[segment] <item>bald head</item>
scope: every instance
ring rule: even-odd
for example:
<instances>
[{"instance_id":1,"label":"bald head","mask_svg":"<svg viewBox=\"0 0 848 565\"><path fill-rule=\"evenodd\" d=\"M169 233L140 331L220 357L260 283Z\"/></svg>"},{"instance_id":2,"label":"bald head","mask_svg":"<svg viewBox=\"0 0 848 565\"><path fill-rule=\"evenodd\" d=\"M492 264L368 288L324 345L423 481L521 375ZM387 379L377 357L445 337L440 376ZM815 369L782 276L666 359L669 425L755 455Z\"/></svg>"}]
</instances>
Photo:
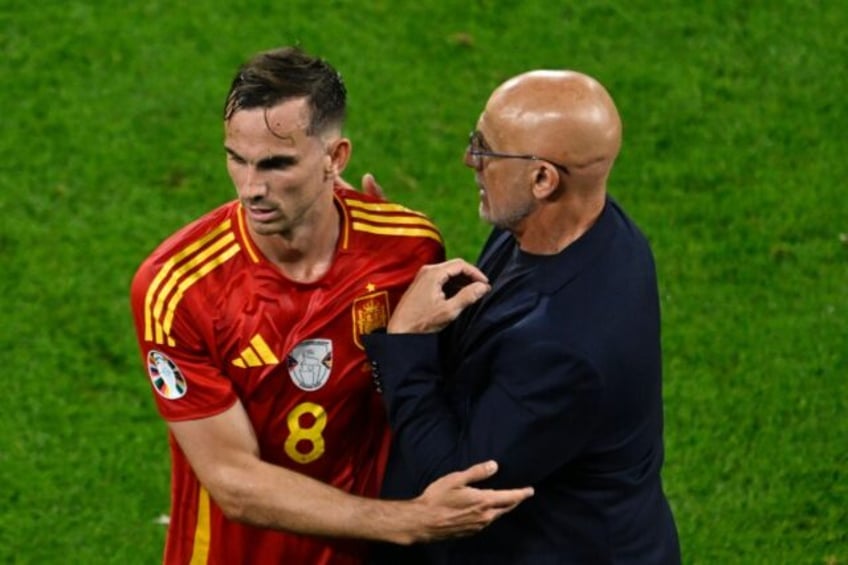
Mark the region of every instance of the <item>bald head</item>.
<instances>
[{"instance_id":1,"label":"bald head","mask_svg":"<svg viewBox=\"0 0 848 565\"><path fill-rule=\"evenodd\" d=\"M565 165L580 179L605 181L621 146L621 122L613 100L602 85L593 78L579 72L564 70L535 70L517 76L505 82L494 91L488 102L482 119L491 121L491 131L499 147L509 145L522 152L537 155Z\"/></svg>"}]
</instances>

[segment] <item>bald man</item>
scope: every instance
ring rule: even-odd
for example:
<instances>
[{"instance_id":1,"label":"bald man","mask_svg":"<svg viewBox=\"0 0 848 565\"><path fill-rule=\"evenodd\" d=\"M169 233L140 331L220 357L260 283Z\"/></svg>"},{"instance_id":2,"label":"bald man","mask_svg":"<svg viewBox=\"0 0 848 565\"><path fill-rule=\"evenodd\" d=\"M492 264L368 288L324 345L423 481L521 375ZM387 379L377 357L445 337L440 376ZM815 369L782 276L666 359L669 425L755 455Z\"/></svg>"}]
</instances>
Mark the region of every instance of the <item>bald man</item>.
<instances>
[{"instance_id":1,"label":"bald man","mask_svg":"<svg viewBox=\"0 0 848 565\"><path fill-rule=\"evenodd\" d=\"M419 494L432 479L486 458L499 461L500 473L483 484L493 488L533 485L535 496L472 538L404 549L385 545L379 554L382 563L531 564L565 563L672 564L681 562L675 523L662 488L663 434L659 301L653 256L645 237L607 192L607 182L621 144L621 120L611 96L595 79L574 71L542 71L528 72L506 81L490 96L465 153L465 164L473 170L480 194L479 215L494 226L476 267L458 259L423 268L396 308L384 333L369 336L366 345L396 435L382 495L400 499Z\"/></svg>"}]
</instances>

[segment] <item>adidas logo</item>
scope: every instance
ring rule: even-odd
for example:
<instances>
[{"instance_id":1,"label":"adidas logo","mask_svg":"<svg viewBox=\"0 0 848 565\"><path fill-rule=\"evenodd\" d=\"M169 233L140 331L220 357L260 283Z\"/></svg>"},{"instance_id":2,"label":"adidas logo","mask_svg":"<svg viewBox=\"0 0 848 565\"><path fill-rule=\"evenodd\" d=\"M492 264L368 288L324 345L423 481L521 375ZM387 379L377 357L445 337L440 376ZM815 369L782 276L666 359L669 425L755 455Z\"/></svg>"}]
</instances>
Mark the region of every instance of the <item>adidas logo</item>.
<instances>
[{"instance_id":1,"label":"adidas logo","mask_svg":"<svg viewBox=\"0 0 848 565\"><path fill-rule=\"evenodd\" d=\"M257 367L265 365L274 365L279 364L279 360L273 353L261 335L257 334L250 340L250 345L241 352L239 357L233 360L232 364L237 367L243 368L250 367Z\"/></svg>"}]
</instances>

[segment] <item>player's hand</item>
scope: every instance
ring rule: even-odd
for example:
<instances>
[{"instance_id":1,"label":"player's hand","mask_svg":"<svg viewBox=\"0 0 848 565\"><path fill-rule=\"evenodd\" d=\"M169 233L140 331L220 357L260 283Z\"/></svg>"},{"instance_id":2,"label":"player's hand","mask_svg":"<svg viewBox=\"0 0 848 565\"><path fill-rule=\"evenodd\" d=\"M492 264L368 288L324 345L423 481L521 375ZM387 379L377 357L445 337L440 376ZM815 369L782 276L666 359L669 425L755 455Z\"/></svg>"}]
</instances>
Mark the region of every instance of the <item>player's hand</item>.
<instances>
[{"instance_id":1,"label":"player's hand","mask_svg":"<svg viewBox=\"0 0 848 565\"><path fill-rule=\"evenodd\" d=\"M472 466L465 470L448 474L430 484L422 495L412 501L424 523L415 538L414 542L423 542L472 534L479 531L504 514L512 510L519 504L534 494L532 487L502 490L482 489L475 488L470 485L490 477L497 472L497 464L493 461L488 461Z\"/></svg>"},{"instance_id":2,"label":"player's hand","mask_svg":"<svg viewBox=\"0 0 848 565\"><path fill-rule=\"evenodd\" d=\"M361 192L369 196L372 196L384 201L386 200L384 192L382 188L377 182L372 173L366 173L362 178L362 185ZM356 188L340 176L336 176L334 182L335 188L340 189L357 190Z\"/></svg>"},{"instance_id":3,"label":"player's hand","mask_svg":"<svg viewBox=\"0 0 848 565\"><path fill-rule=\"evenodd\" d=\"M412 283L400 300L387 325L387 333L432 333L441 330L457 317L461 311L481 298L491 289L486 276L476 267L461 259L453 259L442 263L424 266L420 269Z\"/></svg>"}]
</instances>

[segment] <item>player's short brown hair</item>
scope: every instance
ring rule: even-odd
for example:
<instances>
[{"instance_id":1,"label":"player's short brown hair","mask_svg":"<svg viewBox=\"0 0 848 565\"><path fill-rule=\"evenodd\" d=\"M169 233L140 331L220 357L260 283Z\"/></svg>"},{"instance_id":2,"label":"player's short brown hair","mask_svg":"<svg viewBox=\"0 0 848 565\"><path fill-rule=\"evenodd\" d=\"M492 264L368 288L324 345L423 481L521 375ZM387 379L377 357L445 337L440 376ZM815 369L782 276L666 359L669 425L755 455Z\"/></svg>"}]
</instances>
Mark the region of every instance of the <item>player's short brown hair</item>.
<instances>
[{"instance_id":1,"label":"player's short brown hair","mask_svg":"<svg viewBox=\"0 0 848 565\"><path fill-rule=\"evenodd\" d=\"M235 112L245 109L270 108L287 100L306 97L311 113L307 134L312 135L323 132L330 127L341 128L346 116L346 89L341 76L332 66L323 59L310 55L298 47L284 47L256 54L240 67L232 83L224 106L224 120L229 120Z\"/></svg>"}]
</instances>

